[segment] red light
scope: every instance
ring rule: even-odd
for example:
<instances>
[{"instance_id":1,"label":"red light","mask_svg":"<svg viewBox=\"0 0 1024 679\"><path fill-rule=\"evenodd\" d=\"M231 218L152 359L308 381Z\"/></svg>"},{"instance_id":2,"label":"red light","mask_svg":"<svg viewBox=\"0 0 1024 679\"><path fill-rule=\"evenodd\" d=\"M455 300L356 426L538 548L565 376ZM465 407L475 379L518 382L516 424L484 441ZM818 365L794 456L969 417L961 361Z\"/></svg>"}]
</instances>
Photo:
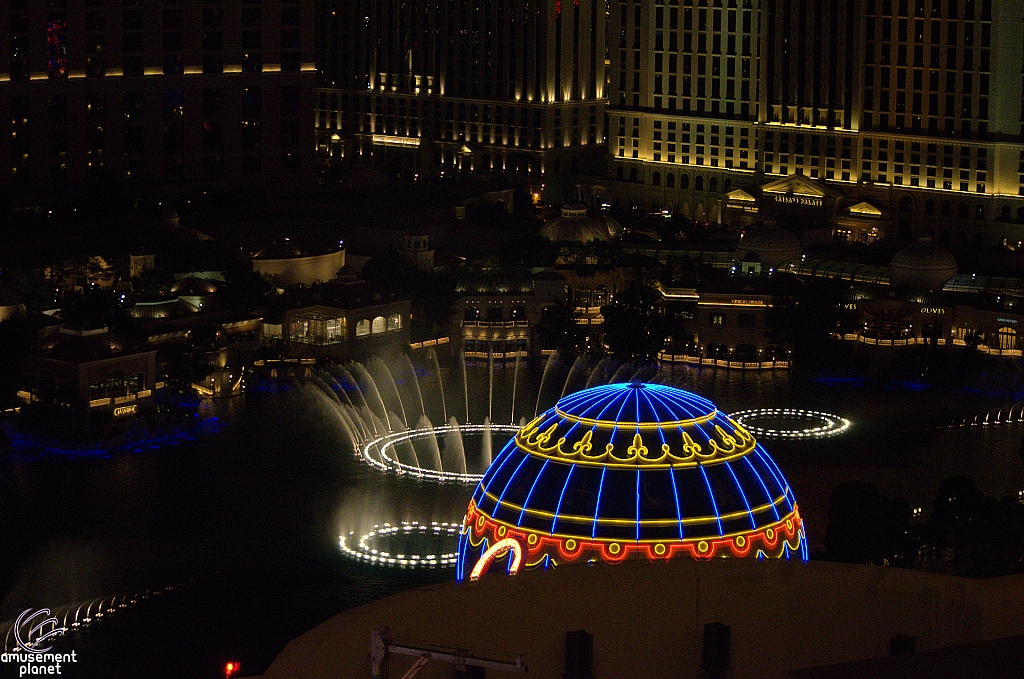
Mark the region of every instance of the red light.
<instances>
[{"instance_id":1,"label":"red light","mask_svg":"<svg viewBox=\"0 0 1024 679\"><path fill-rule=\"evenodd\" d=\"M234 662L227 662L225 665L225 675L226 679L229 679L233 676L240 671L240 663Z\"/></svg>"}]
</instances>

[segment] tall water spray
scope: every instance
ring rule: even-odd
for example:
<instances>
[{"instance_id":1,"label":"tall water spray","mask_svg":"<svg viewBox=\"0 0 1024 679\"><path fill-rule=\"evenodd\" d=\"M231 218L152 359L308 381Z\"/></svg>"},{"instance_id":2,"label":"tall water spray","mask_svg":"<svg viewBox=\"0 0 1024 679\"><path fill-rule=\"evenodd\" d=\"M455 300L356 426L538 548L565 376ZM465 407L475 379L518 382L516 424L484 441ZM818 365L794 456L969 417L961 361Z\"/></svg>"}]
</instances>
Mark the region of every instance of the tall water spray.
<instances>
[{"instance_id":1,"label":"tall water spray","mask_svg":"<svg viewBox=\"0 0 1024 679\"><path fill-rule=\"evenodd\" d=\"M444 457L442 466L444 470L465 474L467 470L466 458L463 439L456 417L452 417L449 421L450 429L445 435Z\"/></svg>"}]
</instances>

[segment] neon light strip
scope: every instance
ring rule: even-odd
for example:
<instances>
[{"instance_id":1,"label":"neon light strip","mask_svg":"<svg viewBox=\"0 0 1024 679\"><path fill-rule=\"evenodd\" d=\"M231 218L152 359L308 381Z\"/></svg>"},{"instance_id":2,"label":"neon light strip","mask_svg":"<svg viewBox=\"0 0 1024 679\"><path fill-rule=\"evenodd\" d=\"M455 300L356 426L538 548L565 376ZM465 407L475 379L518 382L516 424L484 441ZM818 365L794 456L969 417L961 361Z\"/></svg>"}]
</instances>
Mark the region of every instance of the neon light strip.
<instances>
[{"instance_id":1,"label":"neon light strip","mask_svg":"<svg viewBox=\"0 0 1024 679\"><path fill-rule=\"evenodd\" d=\"M583 540L587 540L578 534L558 533L546 534L532 529L518 527L493 517L489 515L471 503L467 516L483 516L487 522L496 526L504 526L509 533L526 535L532 533L544 538ZM794 531L802 527L803 521L799 514L798 507L794 506L793 510L777 522L764 525L761 530L766 530L767 528L778 529L785 525L786 521L790 520L794 521ZM748 530L740 530L713 537L696 537L681 541L686 543L712 540L717 541L723 538L731 538L742 535L750 535L752 531ZM653 544L657 543L678 544L677 540L653 539L642 539L640 544ZM602 543L623 542L619 538L592 538L595 542ZM475 523L471 522L474 527L474 532L480 532L475 530Z\"/></svg>"},{"instance_id":2,"label":"neon light strip","mask_svg":"<svg viewBox=\"0 0 1024 679\"><path fill-rule=\"evenodd\" d=\"M669 470L669 475L672 481L676 509L679 529L679 533L680 541L684 539L683 521L679 497L675 476L675 470Z\"/></svg>"},{"instance_id":3,"label":"neon light strip","mask_svg":"<svg viewBox=\"0 0 1024 679\"><path fill-rule=\"evenodd\" d=\"M636 475L636 541L639 542L640 540L641 518L640 513L640 475L641 473L639 468L637 468Z\"/></svg>"},{"instance_id":4,"label":"neon light strip","mask_svg":"<svg viewBox=\"0 0 1024 679\"><path fill-rule=\"evenodd\" d=\"M606 469L603 469L599 485L599 489L595 505L595 512L593 520L593 524L591 538L594 539L596 535L596 529L599 521L598 517L599 513L601 496Z\"/></svg>"},{"instance_id":5,"label":"neon light strip","mask_svg":"<svg viewBox=\"0 0 1024 679\"><path fill-rule=\"evenodd\" d=\"M517 525L521 525L524 516L532 494L537 484L544 472L549 462L547 459L535 478L529 492L524 500L523 507L520 513Z\"/></svg>"},{"instance_id":6,"label":"neon light strip","mask_svg":"<svg viewBox=\"0 0 1024 679\"><path fill-rule=\"evenodd\" d=\"M642 540L638 543L627 540L605 538L588 540L577 536L561 535L553 537L529 530L518 531L504 523L481 514L485 521L482 529L470 532L468 545L486 550L488 541L486 536L488 532L496 536L504 529L507 537L517 540L523 546L529 543L529 536L536 535L538 540L528 550L530 554L549 554L550 547L557 549L561 557L568 561L576 561L589 552L597 552L603 561L617 563L637 552L651 560L668 559L679 554L693 558L704 559L722 556L746 557L754 548L754 542L760 541L764 547L755 549L755 555L777 558L795 551L806 553L806 538L803 521L795 509L786 519L756 531L740 531L713 538L696 538L686 541L664 540ZM665 547L660 554L655 550L659 544ZM728 549L728 554L718 554L724 548ZM475 533L480 539L475 541L471 538ZM567 552L567 543L573 547Z\"/></svg>"},{"instance_id":7,"label":"neon light strip","mask_svg":"<svg viewBox=\"0 0 1024 679\"><path fill-rule=\"evenodd\" d=\"M743 457L744 460L750 468L751 472L758 481L763 489L764 490L766 499L771 500L771 495L760 475L753 466L748 457ZM777 509L773 503L772 508L776 516L777 521L780 518Z\"/></svg>"},{"instance_id":8,"label":"neon light strip","mask_svg":"<svg viewBox=\"0 0 1024 679\"><path fill-rule=\"evenodd\" d=\"M743 489L735 473L729 464L725 462L725 466L732 477L747 510L750 520L752 529L757 529L757 524L750 509L750 506Z\"/></svg>"},{"instance_id":9,"label":"neon light strip","mask_svg":"<svg viewBox=\"0 0 1024 679\"><path fill-rule=\"evenodd\" d=\"M495 508L495 512L502 503L502 500L509 487L526 461L530 459L529 456L524 456L522 460L507 482L506 483L501 495L497 500ZM521 509L525 512L525 507ZM487 496L490 496L489 492Z\"/></svg>"},{"instance_id":10,"label":"neon light strip","mask_svg":"<svg viewBox=\"0 0 1024 679\"><path fill-rule=\"evenodd\" d=\"M550 533L554 535L558 519L560 514L560 510L564 495L572 476L575 466L574 464L570 469L566 479L565 483L561 492L556 510L552 519L552 525Z\"/></svg>"},{"instance_id":11,"label":"neon light strip","mask_svg":"<svg viewBox=\"0 0 1024 679\"><path fill-rule=\"evenodd\" d=\"M619 426L626 428L634 428L642 430L650 430L676 426L692 426L712 419L719 414L717 410L699 417L686 419L660 422L641 422L637 421L629 422L620 421L616 422L582 417L570 414L556 407L555 412L565 420L604 429L609 429Z\"/></svg>"},{"instance_id":12,"label":"neon light strip","mask_svg":"<svg viewBox=\"0 0 1024 679\"><path fill-rule=\"evenodd\" d=\"M700 470L706 485L714 512L715 512L719 533L721 536L723 533L723 529L720 516L717 508L717 504L705 470L700 466Z\"/></svg>"},{"instance_id":13,"label":"neon light strip","mask_svg":"<svg viewBox=\"0 0 1024 679\"><path fill-rule=\"evenodd\" d=\"M506 538L497 542L484 552L474 567L470 575L470 581L477 581L488 568L495 558L501 557L507 552L511 551L512 557L508 571L509 575L516 575L520 569L522 561L522 548L518 541L512 538Z\"/></svg>"}]
</instances>

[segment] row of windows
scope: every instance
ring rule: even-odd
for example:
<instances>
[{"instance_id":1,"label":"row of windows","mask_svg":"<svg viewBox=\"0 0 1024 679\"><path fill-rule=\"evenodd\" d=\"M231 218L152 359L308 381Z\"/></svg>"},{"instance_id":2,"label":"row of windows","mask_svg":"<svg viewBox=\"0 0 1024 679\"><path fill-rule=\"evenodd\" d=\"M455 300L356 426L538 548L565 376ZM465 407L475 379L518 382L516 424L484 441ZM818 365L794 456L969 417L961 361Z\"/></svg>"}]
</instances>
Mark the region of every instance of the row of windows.
<instances>
[{"instance_id":1,"label":"row of windows","mask_svg":"<svg viewBox=\"0 0 1024 679\"><path fill-rule=\"evenodd\" d=\"M945 7L945 17L951 19L958 19L973 20L977 17L985 21L991 21L992 0L921 0L866 0L866 14L871 15L879 14L886 15L898 14L908 18L913 10L913 17L925 17L940 18L944 16L943 8ZM959 10L962 3L963 13Z\"/></svg>"},{"instance_id":2,"label":"row of windows","mask_svg":"<svg viewBox=\"0 0 1024 679\"><path fill-rule=\"evenodd\" d=\"M146 167L146 157L141 153L124 155L120 161L105 159L100 155L86 155L76 166L90 178L107 179L111 176L111 166L118 168L126 180L145 179L147 172L153 171L154 166ZM67 154L63 153L43 164L42 171L49 180L56 182L67 182L74 164L69 165ZM167 154L155 166L157 175L167 178L179 178L185 176L186 164L181 155ZM225 157L218 153L207 153L202 156L199 166L192 168L192 174L199 170L203 176L219 176L224 169ZM265 154L242 153L238 158L237 167L233 172L244 174L259 174L264 168L264 157L271 158ZM31 156L27 153L13 159L8 167L9 176L16 182L30 182L32 172L30 162ZM285 152L278 155L276 168L282 171L292 171L300 169L301 159L297 152Z\"/></svg>"},{"instance_id":3,"label":"row of windows","mask_svg":"<svg viewBox=\"0 0 1024 679\"><path fill-rule=\"evenodd\" d=\"M65 94L49 95L46 100L46 112L50 127L66 125L73 106L86 113L86 119L101 122L107 117L107 105L113 106L117 94L87 93L81 97L70 97ZM140 90L128 90L123 93L123 113L125 121L134 122L142 120L147 100L152 103L158 98L164 119L182 118L186 110L185 89L165 89L148 93ZM244 119L258 119L264 113L262 88L254 87L236 91L229 90L229 97L237 102L239 112ZM224 114L225 88L204 88L201 93L201 109L204 117L216 118ZM279 87L279 111L282 116L294 116L300 113L300 88L296 86ZM10 110L12 122L16 127L28 127L32 108L28 97L16 96L10 98ZM199 107L200 98L190 93L188 101L189 111Z\"/></svg>"},{"instance_id":4,"label":"row of windows","mask_svg":"<svg viewBox=\"0 0 1024 679\"><path fill-rule=\"evenodd\" d=\"M757 324L757 316L753 313L737 313L735 321L736 326L742 328L754 328ZM730 324L727 314L722 312L710 312L708 315L708 325L714 327L725 327Z\"/></svg>"},{"instance_id":5,"label":"row of windows","mask_svg":"<svg viewBox=\"0 0 1024 679\"><path fill-rule=\"evenodd\" d=\"M900 19L894 22L888 17L883 17L878 21L870 17L865 23L865 36L867 40L877 40L904 43L912 42L951 45L961 44L968 47L975 45L975 24L971 22L963 23L953 20L944 22L936 19L931 20L926 33L926 21L917 18L912 24L906 19ZM981 23L980 44L984 47L991 46L991 23Z\"/></svg>"},{"instance_id":6,"label":"row of windows","mask_svg":"<svg viewBox=\"0 0 1024 679\"><path fill-rule=\"evenodd\" d=\"M145 25L143 10L129 8L122 11L120 30L142 30ZM161 27L166 30L183 29L185 25L185 17L183 9L163 9L161 15ZM244 28L260 28L263 23L263 12L261 7L243 7L240 14L240 25ZM103 31L107 26L108 14L102 11L89 10L84 13L84 31ZM31 33L32 27L29 15L13 10L9 16L9 29L11 33ZM224 26L224 9L207 7L202 10L202 28L220 28ZM280 8L280 26L299 26L301 18L300 6ZM52 11L47 14L49 20L66 20L68 12ZM50 10L62 10L64 5L54 0L49 0ZM113 30L118 30L118 26L110 26Z\"/></svg>"}]
</instances>

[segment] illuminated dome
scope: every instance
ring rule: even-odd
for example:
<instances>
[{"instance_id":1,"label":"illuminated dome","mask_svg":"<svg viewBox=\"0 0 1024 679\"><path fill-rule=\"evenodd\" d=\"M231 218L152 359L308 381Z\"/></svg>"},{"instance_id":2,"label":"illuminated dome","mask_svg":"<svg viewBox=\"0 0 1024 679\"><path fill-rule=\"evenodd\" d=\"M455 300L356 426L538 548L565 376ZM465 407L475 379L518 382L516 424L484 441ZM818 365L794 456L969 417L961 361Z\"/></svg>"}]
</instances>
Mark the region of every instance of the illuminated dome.
<instances>
[{"instance_id":1,"label":"illuminated dome","mask_svg":"<svg viewBox=\"0 0 1024 679\"><path fill-rule=\"evenodd\" d=\"M573 241L577 242L606 241L618 235L621 229L618 223L612 217L603 215L599 217L589 216L587 207L581 203L569 203L562 207L561 216L547 222L541 230L541 235L549 240L557 242Z\"/></svg>"},{"instance_id":2,"label":"illuminated dome","mask_svg":"<svg viewBox=\"0 0 1024 679\"><path fill-rule=\"evenodd\" d=\"M764 226L749 231L742 237L737 245L736 256L739 261L751 261L746 259L749 254L756 254L763 265L774 268L783 262L800 256L802 251L800 243L796 236L789 231L772 226Z\"/></svg>"},{"instance_id":3,"label":"illuminated dome","mask_svg":"<svg viewBox=\"0 0 1024 679\"><path fill-rule=\"evenodd\" d=\"M890 278L893 286L900 289L927 290L941 290L943 284L957 273L958 265L953 255L945 249L931 243L917 243L899 250L890 261Z\"/></svg>"},{"instance_id":4,"label":"illuminated dome","mask_svg":"<svg viewBox=\"0 0 1024 679\"><path fill-rule=\"evenodd\" d=\"M787 558L794 553L806 560L806 536L792 491L778 467L752 436L703 397L668 386L637 383L596 386L564 397L552 408L525 425L494 459L472 496L460 539L457 577L475 579L497 559L512 573L521 567L592 561L618 562L630 557L644 557L654 561L676 557L707 559L714 557Z\"/></svg>"}]
</instances>

